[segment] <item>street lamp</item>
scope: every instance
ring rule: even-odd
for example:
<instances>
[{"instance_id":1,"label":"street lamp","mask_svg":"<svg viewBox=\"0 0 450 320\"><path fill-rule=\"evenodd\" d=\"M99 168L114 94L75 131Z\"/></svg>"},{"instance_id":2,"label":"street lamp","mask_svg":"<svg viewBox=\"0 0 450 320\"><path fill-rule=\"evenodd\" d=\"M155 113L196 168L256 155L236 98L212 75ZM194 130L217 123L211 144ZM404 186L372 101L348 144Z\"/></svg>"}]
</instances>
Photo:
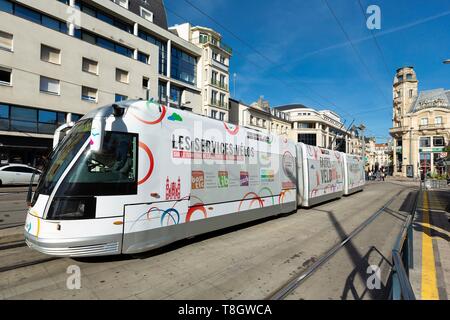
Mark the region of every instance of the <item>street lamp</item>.
<instances>
[{"instance_id":1,"label":"street lamp","mask_svg":"<svg viewBox=\"0 0 450 320\"><path fill-rule=\"evenodd\" d=\"M366 167L366 162L365 145L365 139L364 132L366 128L364 124L360 124L357 128L358 129L362 132L363 152L362 150L363 155L364 171Z\"/></svg>"}]
</instances>

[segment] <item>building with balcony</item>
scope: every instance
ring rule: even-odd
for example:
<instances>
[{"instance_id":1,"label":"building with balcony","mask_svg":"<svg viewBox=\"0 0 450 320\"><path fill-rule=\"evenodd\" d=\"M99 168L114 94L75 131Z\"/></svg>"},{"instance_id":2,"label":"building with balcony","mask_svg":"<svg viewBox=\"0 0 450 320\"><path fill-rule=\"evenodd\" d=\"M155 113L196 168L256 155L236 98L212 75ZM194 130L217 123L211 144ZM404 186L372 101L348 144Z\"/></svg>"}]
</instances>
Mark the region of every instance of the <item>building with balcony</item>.
<instances>
[{"instance_id":1,"label":"building with balcony","mask_svg":"<svg viewBox=\"0 0 450 320\"><path fill-rule=\"evenodd\" d=\"M319 111L301 104L283 105L274 109L289 114L289 119L292 123L292 129L289 134L290 138L294 141L302 142L306 144L317 146L324 148L336 150L344 152L350 152L350 145L351 133L346 128L339 115L332 111L328 110Z\"/></svg>"},{"instance_id":2,"label":"building with balcony","mask_svg":"<svg viewBox=\"0 0 450 320\"><path fill-rule=\"evenodd\" d=\"M222 36L217 32L209 28L197 26L192 26L188 23L168 28L176 35L194 44L202 49L202 54L198 72L198 81L202 88L202 93L201 114L218 120L225 121L229 121L229 100L230 96L229 85L229 73L230 59L232 55L232 49L222 41Z\"/></svg>"},{"instance_id":3,"label":"building with balcony","mask_svg":"<svg viewBox=\"0 0 450 320\"><path fill-rule=\"evenodd\" d=\"M38 165L39 158L50 150L53 132L60 124L77 119L94 108L128 98L153 98L176 107L189 108L198 113L202 113L202 88L203 82L201 78L203 49L168 30L165 10L162 0L113 0L0 0L0 156L2 163L19 162ZM222 101L225 109L226 99Z\"/></svg>"},{"instance_id":4,"label":"building with balcony","mask_svg":"<svg viewBox=\"0 0 450 320\"><path fill-rule=\"evenodd\" d=\"M441 174L446 171L443 159L447 156L445 148L450 139L450 91L442 89L436 89L419 92L417 77L413 67L404 67L397 70L394 80L393 89L393 126L390 130L390 134L393 138L393 163L395 176L414 177L418 176L420 172Z\"/></svg>"},{"instance_id":5,"label":"building with balcony","mask_svg":"<svg viewBox=\"0 0 450 320\"><path fill-rule=\"evenodd\" d=\"M290 133L292 125L289 118L289 114L275 109L271 108L268 101L260 97L257 102L255 102L249 105L234 99L230 99L230 108L229 112L230 118L230 122L237 125L243 126L266 133L270 133L283 136L288 137Z\"/></svg>"}]
</instances>

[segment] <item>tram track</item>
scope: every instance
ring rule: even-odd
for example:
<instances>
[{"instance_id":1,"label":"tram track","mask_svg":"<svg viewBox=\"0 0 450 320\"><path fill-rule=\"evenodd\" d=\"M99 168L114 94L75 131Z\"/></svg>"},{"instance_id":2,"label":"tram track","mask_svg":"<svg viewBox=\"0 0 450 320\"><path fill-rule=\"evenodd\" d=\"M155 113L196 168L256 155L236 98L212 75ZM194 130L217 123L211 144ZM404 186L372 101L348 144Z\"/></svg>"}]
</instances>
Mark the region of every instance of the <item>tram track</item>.
<instances>
[{"instance_id":1,"label":"tram track","mask_svg":"<svg viewBox=\"0 0 450 320\"><path fill-rule=\"evenodd\" d=\"M0 273L3 273L9 271L27 267L36 265L56 260L62 257L52 257L46 256L44 257L32 257L27 261L21 261L7 265L3 266L0 265ZM0 252L3 254L10 254L6 251L13 250L21 248L28 248L24 240L19 241L13 241L0 244ZM17 256L26 257L26 254L15 253Z\"/></svg>"},{"instance_id":2,"label":"tram track","mask_svg":"<svg viewBox=\"0 0 450 320\"><path fill-rule=\"evenodd\" d=\"M308 268L298 273L292 277L275 291L265 298L265 300L283 300L297 289L309 278L320 269L323 265L329 261L356 236L367 227L376 219L388 209L390 205L394 202L399 195L410 188L404 188L397 193L392 197L378 210L357 227L344 239L330 249L317 260Z\"/></svg>"}]
</instances>

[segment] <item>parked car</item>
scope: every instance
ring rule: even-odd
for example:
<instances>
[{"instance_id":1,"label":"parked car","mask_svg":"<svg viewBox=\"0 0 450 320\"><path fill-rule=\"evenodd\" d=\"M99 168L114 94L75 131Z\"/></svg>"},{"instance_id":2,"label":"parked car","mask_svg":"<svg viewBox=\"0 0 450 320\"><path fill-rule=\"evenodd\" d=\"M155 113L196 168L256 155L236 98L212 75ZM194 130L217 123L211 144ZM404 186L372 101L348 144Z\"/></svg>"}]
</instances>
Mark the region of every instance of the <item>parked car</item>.
<instances>
[{"instance_id":1,"label":"parked car","mask_svg":"<svg viewBox=\"0 0 450 320\"><path fill-rule=\"evenodd\" d=\"M27 165L17 164L11 164L0 167L0 186L5 185L25 185L29 184L32 177L33 173L35 173L33 184L37 184L39 180L40 174L43 173L39 170Z\"/></svg>"}]
</instances>

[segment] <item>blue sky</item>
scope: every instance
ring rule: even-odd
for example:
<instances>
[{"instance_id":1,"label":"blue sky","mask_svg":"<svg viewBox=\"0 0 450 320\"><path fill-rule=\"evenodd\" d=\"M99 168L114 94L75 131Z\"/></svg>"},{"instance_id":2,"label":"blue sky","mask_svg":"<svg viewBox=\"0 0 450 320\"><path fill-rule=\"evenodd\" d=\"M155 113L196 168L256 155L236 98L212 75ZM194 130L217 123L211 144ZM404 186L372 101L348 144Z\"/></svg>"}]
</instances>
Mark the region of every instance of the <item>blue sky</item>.
<instances>
[{"instance_id":1,"label":"blue sky","mask_svg":"<svg viewBox=\"0 0 450 320\"><path fill-rule=\"evenodd\" d=\"M368 128L368 134L376 137L379 142L385 141L392 123L392 84L396 68L407 65L414 66L419 80L419 90L442 88L450 89L450 65L444 65L442 61L450 58L450 0L390 0L378 1L360 0L365 10L370 5L378 5L381 9L381 29L373 31L380 46L381 54L366 26L367 14L363 15L358 0L328 0L329 4L362 58L362 63L323 0L188 0L223 25L218 25L188 4L185 0L165 0L170 26L188 21L195 25L211 27L222 34L225 42L235 50L231 62L231 74L237 73L236 98L248 103L254 102L261 94L274 106L291 103L302 103L318 109L331 109L339 113L348 125L355 119L356 124L364 122ZM239 39L230 34L227 30L237 35ZM232 95L234 90L231 82Z\"/></svg>"}]
</instances>

